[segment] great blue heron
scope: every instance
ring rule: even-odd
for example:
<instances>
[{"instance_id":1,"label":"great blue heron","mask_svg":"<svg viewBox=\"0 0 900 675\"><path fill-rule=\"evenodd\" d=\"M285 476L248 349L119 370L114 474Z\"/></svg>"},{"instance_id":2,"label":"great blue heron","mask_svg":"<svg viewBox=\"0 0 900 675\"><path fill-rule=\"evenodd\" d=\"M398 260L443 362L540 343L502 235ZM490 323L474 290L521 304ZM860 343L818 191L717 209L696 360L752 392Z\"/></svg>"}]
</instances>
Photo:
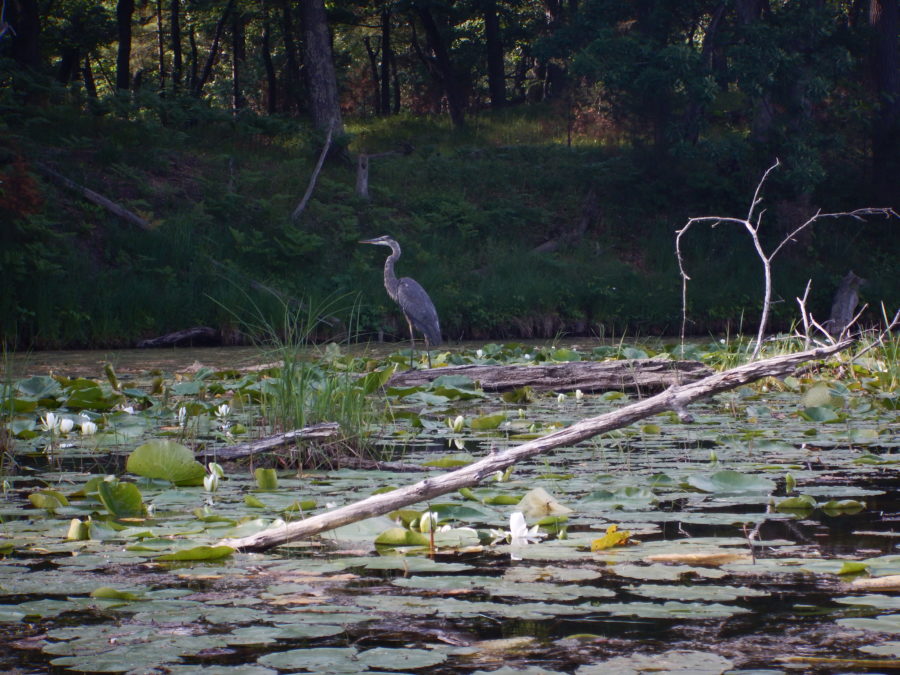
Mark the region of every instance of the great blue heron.
<instances>
[{"instance_id":1,"label":"great blue heron","mask_svg":"<svg viewBox=\"0 0 900 675\"><path fill-rule=\"evenodd\" d=\"M430 347L441 345L441 334L438 316L433 303L424 288L416 281L410 277L397 278L394 269L394 265L401 255L401 248L393 238L386 235L371 239L362 240L358 243L388 246L392 252L385 261L384 272L384 284L388 294L400 307L408 323L412 349L415 349L414 328L422 333L424 338L429 367L431 367L430 355L427 351Z\"/></svg>"}]
</instances>

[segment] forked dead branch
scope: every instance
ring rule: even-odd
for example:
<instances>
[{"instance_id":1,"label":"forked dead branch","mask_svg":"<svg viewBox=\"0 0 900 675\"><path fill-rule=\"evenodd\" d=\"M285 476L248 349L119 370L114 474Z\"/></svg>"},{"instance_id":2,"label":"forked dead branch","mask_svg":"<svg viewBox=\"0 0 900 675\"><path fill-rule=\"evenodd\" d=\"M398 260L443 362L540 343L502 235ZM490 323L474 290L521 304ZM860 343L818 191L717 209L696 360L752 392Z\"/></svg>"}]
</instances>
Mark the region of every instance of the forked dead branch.
<instances>
[{"instance_id":1,"label":"forked dead branch","mask_svg":"<svg viewBox=\"0 0 900 675\"><path fill-rule=\"evenodd\" d=\"M849 347L853 341L845 340L837 344L749 363L687 384L675 385L656 395L625 406L618 410L582 420L570 426L538 439L488 455L477 462L437 477L431 477L387 493L374 495L354 503L296 522L286 524L246 537L222 540L218 543L242 550L264 550L368 518L380 515L474 485L522 460L564 446L573 445L602 433L621 428L652 415L671 410L675 410L684 421L690 420L685 408L692 402L768 377L783 377L794 371L800 364L832 355Z\"/></svg>"},{"instance_id":2,"label":"forked dead branch","mask_svg":"<svg viewBox=\"0 0 900 675\"><path fill-rule=\"evenodd\" d=\"M759 235L759 231L765 210L759 208L763 200L761 195L763 187L770 173L781 165L777 158L775 163L766 170L756 188L746 218L715 216L707 216L690 218L684 227L676 232L676 253L682 281L682 322L681 337L683 342L685 337L687 321L687 283L690 279L685 270L681 241L694 223L709 223L713 228L722 223L731 223L743 226L751 237L755 249L763 267L765 289L758 331L752 358L758 358L767 327L772 300L772 261L783 248L795 239L797 235L817 221L826 218L851 218L862 221L868 216L900 217L892 208L863 208L846 212L824 213L820 210L790 232L768 254L764 249Z\"/></svg>"}]
</instances>

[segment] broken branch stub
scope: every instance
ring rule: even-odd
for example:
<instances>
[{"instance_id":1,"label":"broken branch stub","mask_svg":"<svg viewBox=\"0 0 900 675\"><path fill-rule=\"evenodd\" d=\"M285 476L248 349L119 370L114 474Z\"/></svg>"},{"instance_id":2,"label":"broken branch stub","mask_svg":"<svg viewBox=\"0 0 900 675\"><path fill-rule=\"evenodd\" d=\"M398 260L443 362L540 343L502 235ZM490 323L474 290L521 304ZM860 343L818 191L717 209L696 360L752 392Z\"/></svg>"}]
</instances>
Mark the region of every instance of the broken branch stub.
<instances>
[{"instance_id":1,"label":"broken branch stub","mask_svg":"<svg viewBox=\"0 0 900 675\"><path fill-rule=\"evenodd\" d=\"M623 427L652 415L669 410L682 410L691 402L744 385L765 377L780 377L791 373L800 363L826 357L845 349L853 343L850 339L837 344L750 363L683 385L676 385L656 395L625 406L621 409L583 420L541 438L498 452L493 452L480 460L457 470L385 493L374 495L359 501L303 520L282 525L246 537L221 540L219 544L242 550L264 550L434 498L466 487L470 487L522 460L562 446L570 446L602 433Z\"/></svg>"}]
</instances>

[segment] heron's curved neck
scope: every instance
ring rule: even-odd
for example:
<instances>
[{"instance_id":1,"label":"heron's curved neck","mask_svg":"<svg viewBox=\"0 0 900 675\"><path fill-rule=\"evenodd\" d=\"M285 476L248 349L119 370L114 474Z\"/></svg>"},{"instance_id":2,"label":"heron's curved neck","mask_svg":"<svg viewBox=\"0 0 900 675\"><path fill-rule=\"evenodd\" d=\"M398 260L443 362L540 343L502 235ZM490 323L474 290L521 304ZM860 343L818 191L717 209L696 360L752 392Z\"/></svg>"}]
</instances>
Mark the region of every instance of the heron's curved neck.
<instances>
[{"instance_id":1,"label":"heron's curved neck","mask_svg":"<svg viewBox=\"0 0 900 675\"><path fill-rule=\"evenodd\" d=\"M394 270L394 266L401 254L401 250L399 246L396 242L389 242L388 244L392 251L391 255L386 259L384 269L384 283L389 296L395 301L397 301L399 282Z\"/></svg>"}]
</instances>

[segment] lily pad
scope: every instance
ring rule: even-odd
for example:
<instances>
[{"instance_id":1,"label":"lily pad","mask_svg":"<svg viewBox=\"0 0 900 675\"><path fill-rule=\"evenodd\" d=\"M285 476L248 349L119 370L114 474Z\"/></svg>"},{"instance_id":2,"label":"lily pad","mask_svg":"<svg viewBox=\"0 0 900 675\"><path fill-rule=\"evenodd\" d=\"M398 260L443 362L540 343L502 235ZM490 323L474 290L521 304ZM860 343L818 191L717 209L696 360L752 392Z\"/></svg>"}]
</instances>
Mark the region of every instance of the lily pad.
<instances>
[{"instance_id":1,"label":"lily pad","mask_svg":"<svg viewBox=\"0 0 900 675\"><path fill-rule=\"evenodd\" d=\"M126 465L126 471L148 478L155 478L167 480L176 485L187 486L197 486L202 485L206 472L202 464L195 460L192 452L187 447L173 441L161 440L155 440L144 444L135 449L129 456Z\"/></svg>"}]
</instances>

